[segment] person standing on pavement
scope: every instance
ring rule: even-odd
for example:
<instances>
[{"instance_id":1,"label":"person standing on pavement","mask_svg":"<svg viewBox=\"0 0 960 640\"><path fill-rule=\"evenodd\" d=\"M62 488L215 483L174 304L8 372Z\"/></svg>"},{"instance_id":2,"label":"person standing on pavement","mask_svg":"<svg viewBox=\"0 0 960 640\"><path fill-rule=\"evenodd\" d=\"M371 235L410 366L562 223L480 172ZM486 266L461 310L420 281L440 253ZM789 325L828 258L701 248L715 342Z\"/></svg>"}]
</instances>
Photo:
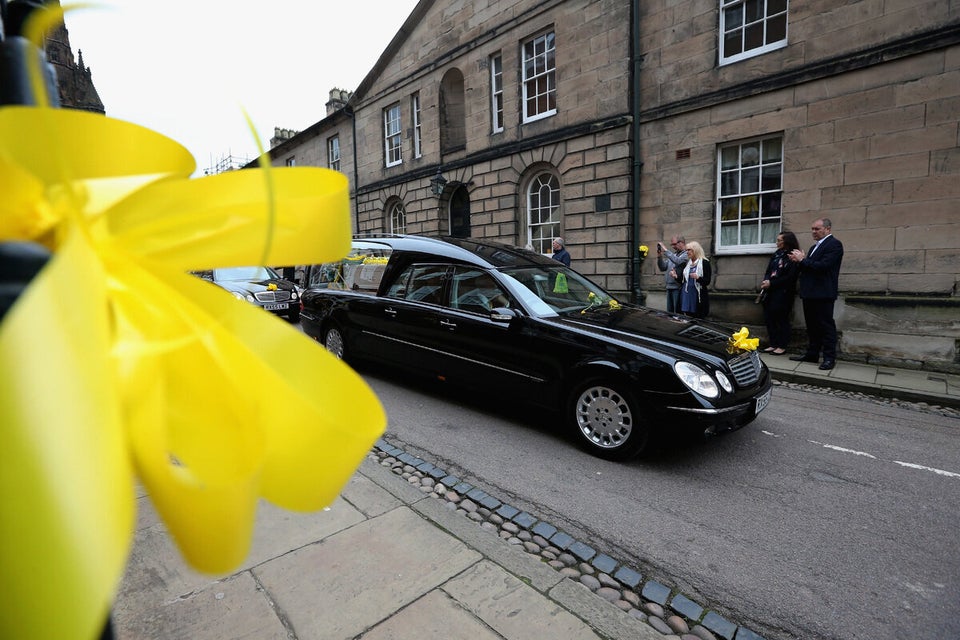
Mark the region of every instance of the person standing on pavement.
<instances>
[{"instance_id":1,"label":"person standing on pavement","mask_svg":"<svg viewBox=\"0 0 960 640\"><path fill-rule=\"evenodd\" d=\"M711 277L711 266L703 251L702 246L697 242L693 241L686 245L688 260L682 271L682 282L680 292L680 311L686 315L698 318L705 318L709 312L709 285Z\"/></svg>"},{"instance_id":2,"label":"person standing on pavement","mask_svg":"<svg viewBox=\"0 0 960 640\"><path fill-rule=\"evenodd\" d=\"M788 257L793 250L799 250L799 243L794 233L788 231L778 234L776 241L777 248L768 265L760 286L760 297L762 304L768 333L769 345L764 352L782 356L789 344L791 333L790 317L793 309L799 266Z\"/></svg>"},{"instance_id":3,"label":"person standing on pavement","mask_svg":"<svg viewBox=\"0 0 960 640\"><path fill-rule=\"evenodd\" d=\"M558 237L553 240L552 248L553 246L553 259L556 260L569 267L571 263L571 257L568 251L566 250L564 241L562 237Z\"/></svg>"},{"instance_id":4,"label":"person standing on pavement","mask_svg":"<svg viewBox=\"0 0 960 640\"><path fill-rule=\"evenodd\" d=\"M681 283L678 277L674 277L671 273L681 274L688 260L685 240L682 235L673 235L670 240L671 250L667 249L662 242L657 242L657 268L665 273L666 302L666 310L670 313L680 313L680 291Z\"/></svg>"},{"instance_id":5,"label":"person standing on pavement","mask_svg":"<svg viewBox=\"0 0 960 640\"><path fill-rule=\"evenodd\" d=\"M826 217L814 221L811 228L815 243L807 254L797 248L789 254L791 260L798 265L798 289L802 302L808 338L808 344L804 355L791 356L790 360L817 363L823 353L823 360L818 369L829 370L834 368L837 348L837 334L833 308L838 295L838 282L843 253L843 244L832 235L832 222Z\"/></svg>"}]
</instances>

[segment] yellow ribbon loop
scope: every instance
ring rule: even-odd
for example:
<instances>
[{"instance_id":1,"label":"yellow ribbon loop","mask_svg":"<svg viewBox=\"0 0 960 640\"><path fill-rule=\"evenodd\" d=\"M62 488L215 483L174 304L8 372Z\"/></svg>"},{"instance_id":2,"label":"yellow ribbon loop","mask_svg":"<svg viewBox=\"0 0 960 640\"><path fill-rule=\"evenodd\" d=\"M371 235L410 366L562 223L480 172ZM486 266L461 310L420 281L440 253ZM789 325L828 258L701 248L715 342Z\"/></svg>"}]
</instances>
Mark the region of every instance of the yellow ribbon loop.
<instances>
[{"instance_id":1,"label":"yellow ribbon loop","mask_svg":"<svg viewBox=\"0 0 960 640\"><path fill-rule=\"evenodd\" d=\"M133 487L136 472L186 559L199 570L223 574L240 564L249 549L257 500L262 497L289 509L314 510L331 503L386 425L383 410L370 389L351 369L281 320L185 273L230 265L319 263L339 259L350 245L349 199L344 175L318 168L253 169L190 181L195 162L180 145L148 129L86 112L26 107L2 107L0 117L0 239L41 241L55 253L0 324L0 557L6 596L0 604L0 637L93 639L103 626L131 544L135 505ZM269 192L263 172L271 171Z\"/></svg>"},{"instance_id":2,"label":"yellow ribbon loop","mask_svg":"<svg viewBox=\"0 0 960 640\"><path fill-rule=\"evenodd\" d=\"M743 326L739 331L734 333L728 342L728 346L730 350L736 350L753 351L757 349L759 345L759 338L749 338L749 329Z\"/></svg>"}]
</instances>

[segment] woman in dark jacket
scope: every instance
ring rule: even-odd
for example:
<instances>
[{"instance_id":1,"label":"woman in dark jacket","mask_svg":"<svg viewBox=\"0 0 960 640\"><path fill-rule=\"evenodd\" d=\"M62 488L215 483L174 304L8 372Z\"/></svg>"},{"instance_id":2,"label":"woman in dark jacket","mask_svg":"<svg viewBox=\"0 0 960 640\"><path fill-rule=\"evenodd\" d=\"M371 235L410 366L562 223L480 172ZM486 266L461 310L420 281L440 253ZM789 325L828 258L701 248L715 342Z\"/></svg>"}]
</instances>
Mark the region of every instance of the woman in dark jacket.
<instances>
[{"instance_id":1,"label":"woman in dark jacket","mask_svg":"<svg viewBox=\"0 0 960 640\"><path fill-rule=\"evenodd\" d=\"M762 302L769 340L769 346L763 351L776 355L782 355L788 346L791 335L791 326L790 322L796 291L798 272L797 264L789 259L790 252L795 249L799 249L799 243L794 233L787 231L778 235L776 240L777 248L769 263L760 286Z\"/></svg>"}]
</instances>

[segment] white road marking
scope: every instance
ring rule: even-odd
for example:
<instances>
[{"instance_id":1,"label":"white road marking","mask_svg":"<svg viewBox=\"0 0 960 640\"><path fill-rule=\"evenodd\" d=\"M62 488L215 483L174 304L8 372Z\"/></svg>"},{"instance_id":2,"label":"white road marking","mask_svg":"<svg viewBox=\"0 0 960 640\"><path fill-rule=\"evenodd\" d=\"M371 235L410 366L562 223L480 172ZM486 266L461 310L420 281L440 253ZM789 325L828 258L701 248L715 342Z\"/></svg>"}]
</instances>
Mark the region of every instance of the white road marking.
<instances>
[{"instance_id":1,"label":"white road marking","mask_svg":"<svg viewBox=\"0 0 960 640\"><path fill-rule=\"evenodd\" d=\"M845 448L834 445L827 444L821 443L814 441L808 441L814 444L830 449L845 453L851 453L855 455L866 457L872 459L878 459L873 455L868 453Z\"/></svg>"},{"instance_id":2,"label":"white road marking","mask_svg":"<svg viewBox=\"0 0 960 640\"><path fill-rule=\"evenodd\" d=\"M960 478L960 473L956 473L930 467L913 463L909 463L895 460L894 463L898 465L910 468L932 472L936 474L948 477Z\"/></svg>"}]
</instances>

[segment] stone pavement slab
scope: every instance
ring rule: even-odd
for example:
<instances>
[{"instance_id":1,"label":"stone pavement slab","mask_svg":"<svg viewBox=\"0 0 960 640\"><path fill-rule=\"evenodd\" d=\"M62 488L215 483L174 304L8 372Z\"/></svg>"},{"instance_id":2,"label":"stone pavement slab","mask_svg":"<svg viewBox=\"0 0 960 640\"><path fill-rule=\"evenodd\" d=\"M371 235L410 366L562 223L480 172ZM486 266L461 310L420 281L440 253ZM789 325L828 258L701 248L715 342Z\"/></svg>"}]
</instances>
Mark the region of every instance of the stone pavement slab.
<instances>
[{"instance_id":1,"label":"stone pavement slab","mask_svg":"<svg viewBox=\"0 0 960 640\"><path fill-rule=\"evenodd\" d=\"M501 636L493 631L445 593L439 590L431 592L361 636L362 640L420 640L438 638L446 640L502 640Z\"/></svg>"},{"instance_id":2,"label":"stone pavement slab","mask_svg":"<svg viewBox=\"0 0 960 640\"><path fill-rule=\"evenodd\" d=\"M331 640L353 638L371 628L396 611L412 603L479 560L481 556L406 507L400 507L310 545L263 564L253 570L259 582L296 631L298 640Z\"/></svg>"},{"instance_id":3,"label":"stone pavement slab","mask_svg":"<svg viewBox=\"0 0 960 640\"><path fill-rule=\"evenodd\" d=\"M554 640L585 640L599 637L584 622L556 604L545 607L542 595L497 565L483 560L443 586L443 590L507 640L539 640L543 638Z\"/></svg>"}]
</instances>

